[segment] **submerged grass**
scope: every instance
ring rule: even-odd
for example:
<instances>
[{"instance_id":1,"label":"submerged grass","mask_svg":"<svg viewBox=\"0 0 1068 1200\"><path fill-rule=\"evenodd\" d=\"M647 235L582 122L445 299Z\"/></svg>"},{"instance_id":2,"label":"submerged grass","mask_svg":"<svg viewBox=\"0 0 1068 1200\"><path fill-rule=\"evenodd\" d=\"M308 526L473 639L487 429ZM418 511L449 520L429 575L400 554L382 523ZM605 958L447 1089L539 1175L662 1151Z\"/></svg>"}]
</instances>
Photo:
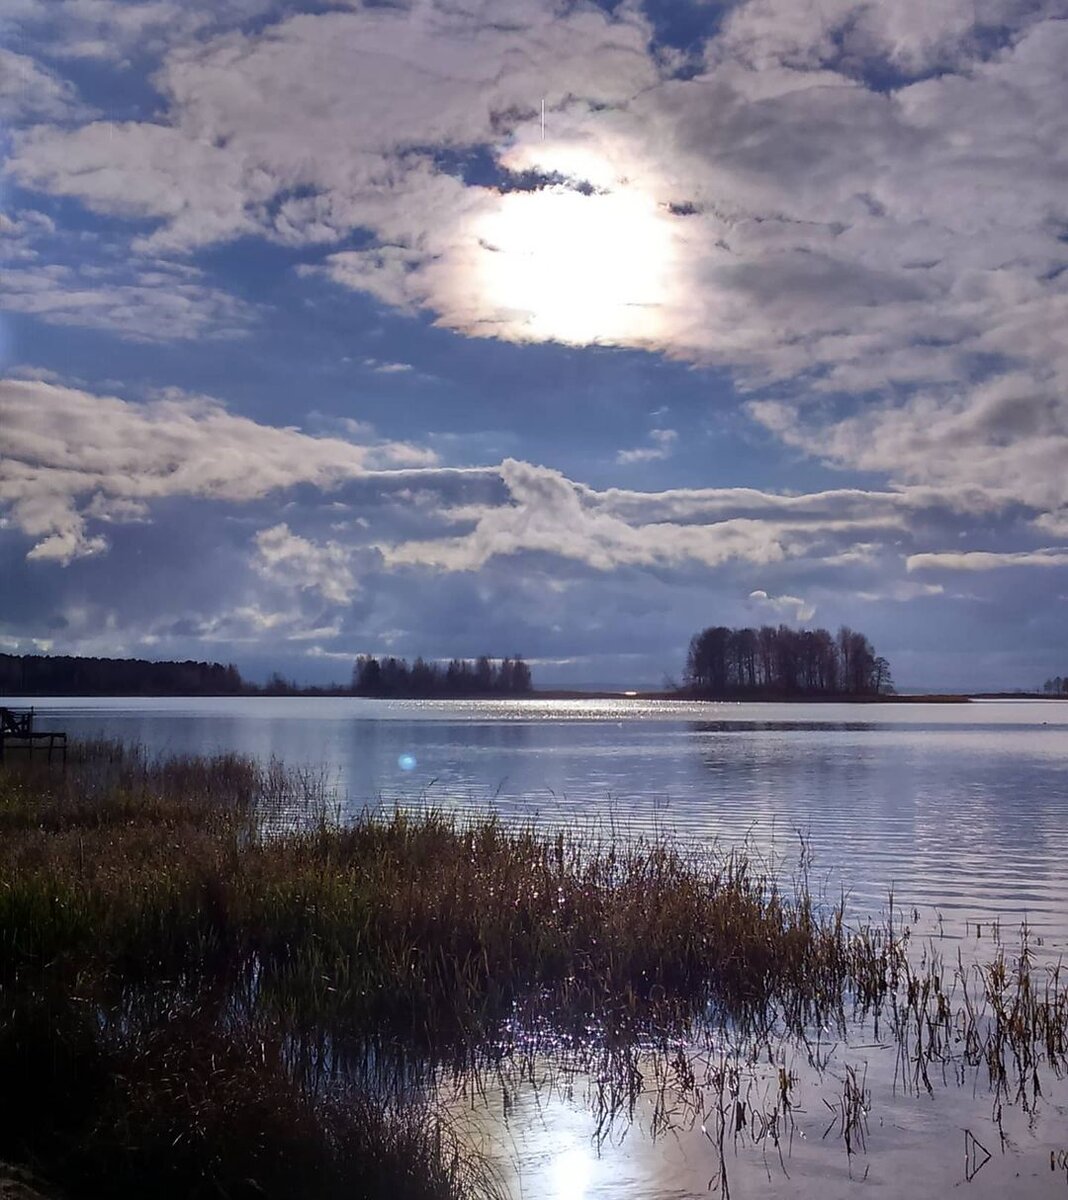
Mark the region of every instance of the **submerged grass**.
<instances>
[{"instance_id":1,"label":"submerged grass","mask_svg":"<svg viewBox=\"0 0 1068 1200\"><path fill-rule=\"evenodd\" d=\"M785 885L741 853L506 826L492 817L462 822L439 812L366 814L345 825L333 817L321 779L231 756L158 760L105 741L73 747L65 772L26 762L0 771L0 1075L27 1081L0 1099L0 1153L35 1161L84 1192L133 1197L150 1187L165 1196L381 1195L450 1198L492 1191L492 1182L420 1098L436 1068L466 1071L545 1047L579 1047L596 1066L600 1106L625 1109L642 1083L636 1057L651 1045L676 1048L699 1029L732 1027L756 1038L845 1025L847 1011L889 1019L905 1058L921 1073L955 1037L993 1063L1064 1062L1068 1013L1059 979L1038 991L1030 971L995 965L953 1006L934 968L910 966L906 938L887 923L848 927L841 906L817 904L802 873ZM863 1144L859 1088L842 1098L841 1123L848 1150ZM763 1104L760 1128L779 1145L774 1105ZM671 1077L685 1081L689 1069L681 1056Z\"/></svg>"}]
</instances>

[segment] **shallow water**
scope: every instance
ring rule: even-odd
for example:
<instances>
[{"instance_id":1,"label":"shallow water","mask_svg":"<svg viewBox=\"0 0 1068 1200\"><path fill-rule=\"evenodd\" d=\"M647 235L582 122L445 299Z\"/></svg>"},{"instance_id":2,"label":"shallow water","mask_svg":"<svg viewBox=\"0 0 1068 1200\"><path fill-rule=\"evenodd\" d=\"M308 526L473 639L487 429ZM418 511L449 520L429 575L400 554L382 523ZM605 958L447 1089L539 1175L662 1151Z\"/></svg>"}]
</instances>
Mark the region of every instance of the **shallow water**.
<instances>
[{"instance_id":1,"label":"shallow water","mask_svg":"<svg viewBox=\"0 0 1068 1200\"><path fill-rule=\"evenodd\" d=\"M748 845L791 868L803 840L814 858L813 879L833 894L845 887L851 913L885 914L891 887L895 905L950 963L989 955L994 921L1008 946L1025 919L1041 957L1054 960L1068 948L1068 702L982 702L948 705L689 704L639 701L389 702L339 698L127 699L58 699L6 703L36 706L41 724L81 736L116 736L161 752L206 753L233 750L322 771L348 812L368 806L425 803L467 811L496 810L507 819L586 823L632 833L674 832L681 837ZM1068 1195L1068 1094L1063 1080L1045 1077L1038 1107L1005 1106L1000 1127L983 1072L946 1070L928 1091L904 1086L894 1050L859 1026L838 1046L824 1071L813 1071L802 1048L784 1044L748 1089L757 1101L780 1064L797 1072L797 1108L777 1150L768 1138L728 1138L730 1196L856 1196L875 1186L888 1196L937 1196L957 1186L978 1197ZM714 1146L697 1121L679 1118L670 1134L651 1138L655 1089L646 1085L633 1116L599 1145L582 1075L568 1080L546 1063L553 1085L525 1083L505 1102L499 1088L489 1087L475 1099L449 1096L450 1108L497 1163L513 1195L529 1200L605 1200L723 1193ZM866 1072L870 1099L864 1149L849 1156L832 1122L846 1065ZM973 1174L964 1150L973 1135L992 1157Z\"/></svg>"}]
</instances>

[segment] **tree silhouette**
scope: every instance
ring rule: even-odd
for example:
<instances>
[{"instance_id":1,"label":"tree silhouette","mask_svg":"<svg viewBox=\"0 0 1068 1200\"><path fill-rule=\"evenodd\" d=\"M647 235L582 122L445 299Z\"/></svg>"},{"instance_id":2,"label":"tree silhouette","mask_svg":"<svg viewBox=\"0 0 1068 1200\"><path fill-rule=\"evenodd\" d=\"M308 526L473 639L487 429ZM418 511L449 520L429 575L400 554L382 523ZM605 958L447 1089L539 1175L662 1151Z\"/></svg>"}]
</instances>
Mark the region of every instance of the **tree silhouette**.
<instances>
[{"instance_id":1,"label":"tree silhouette","mask_svg":"<svg viewBox=\"0 0 1068 1200\"><path fill-rule=\"evenodd\" d=\"M685 686L695 694L722 696L749 695L886 695L893 691L889 662L876 654L866 636L843 626L835 638L827 629L797 630L785 625L771 627L732 629L722 626L711 626L694 635L690 642L685 671Z\"/></svg>"}]
</instances>

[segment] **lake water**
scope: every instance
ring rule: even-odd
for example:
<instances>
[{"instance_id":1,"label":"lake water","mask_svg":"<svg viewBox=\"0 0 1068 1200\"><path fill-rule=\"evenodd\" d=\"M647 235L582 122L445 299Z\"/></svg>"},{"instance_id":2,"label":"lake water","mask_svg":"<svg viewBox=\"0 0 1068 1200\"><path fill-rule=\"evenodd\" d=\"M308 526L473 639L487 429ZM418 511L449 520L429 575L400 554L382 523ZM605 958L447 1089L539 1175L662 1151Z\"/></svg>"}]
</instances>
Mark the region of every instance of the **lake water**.
<instances>
[{"instance_id":1,"label":"lake water","mask_svg":"<svg viewBox=\"0 0 1068 1200\"><path fill-rule=\"evenodd\" d=\"M344 698L58 699L5 702L36 707L42 725L80 736L115 736L167 754L236 751L322 772L348 812L375 805L424 804L549 823L586 823L630 833L672 832L684 838L740 843L791 867L803 837L814 858L816 879L831 891L846 888L852 913L883 913L891 887L897 911L918 910L918 927L948 961L985 953L992 920L1010 931L1026 919L1045 958L1068 952L1068 702L1021 701L956 704L791 705L648 702L633 700L457 702L394 702ZM894 1054L861 1030L816 1079L795 1053L809 1099L783 1165L763 1144L735 1149L731 1196L857 1196L876 1186L887 1196L939 1196L959 1185L975 1197L1068 1195L1068 1100L1063 1081L1052 1081L1037 1112L1006 1114L1001 1134L992 1128L990 1095L974 1076L946 1081L942 1092L918 1095L894 1080ZM698 1125L661 1139L641 1135L642 1107L630 1135L597 1147L579 1079L575 1092L528 1087L505 1103L491 1088L473 1107L454 1097L450 1104L497 1159L514 1193L530 1200L576 1200L708 1194L711 1146ZM873 1100L866 1153L849 1159L836 1139L821 1136L846 1064L870 1069ZM972 1179L962 1146L972 1133L995 1154Z\"/></svg>"},{"instance_id":2,"label":"lake water","mask_svg":"<svg viewBox=\"0 0 1068 1200\"><path fill-rule=\"evenodd\" d=\"M685 837L749 843L770 855L795 861L803 834L829 886L845 885L855 908L879 912L892 884L898 905L936 907L945 919L1023 918L1068 948L1068 702L1032 701L878 705L677 703L628 700L531 701L380 701L350 698L72 699L10 700L13 706L35 705L42 728L62 728L76 736L115 736L166 753L239 752L322 771L347 809L415 802L549 822L594 822L632 832L672 831Z\"/></svg>"}]
</instances>

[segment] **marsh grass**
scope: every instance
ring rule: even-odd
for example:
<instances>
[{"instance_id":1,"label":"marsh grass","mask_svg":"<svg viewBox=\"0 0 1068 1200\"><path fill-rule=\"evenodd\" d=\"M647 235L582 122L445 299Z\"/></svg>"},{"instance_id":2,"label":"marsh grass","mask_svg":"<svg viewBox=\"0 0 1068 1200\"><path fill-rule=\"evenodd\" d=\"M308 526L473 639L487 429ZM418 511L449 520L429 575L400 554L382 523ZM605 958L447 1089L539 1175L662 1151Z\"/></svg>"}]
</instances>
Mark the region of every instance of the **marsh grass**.
<instances>
[{"instance_id":1,"label":"marsh grass","mask_svg":"<svg viewBox=\"0 0 1068 1200\"><path fill-rule=\"evenodd\" d=\"M23 1082L0 1100L0 1151L117 1196L338 1195L456 1197L493 1191L493 1182L428 1105L442 1073L467 1081L495 1071L504 1086L548 1055L562 1078L587 1075L603 1131L651 1087L659 1092L658 1121L669 1126L677 1103L712 1114L719 1147L743 1134L777 1154L792 1129L792 1075L757 1096L730 1063L700 1081L684 1048L729 1032L751 1057L789 1036L819 1065L823 1036L844 1035L851 1022L880 1021L891 1030L909 1079L928 1087L934 1064L984 1062L1005 1096L1026 1075L1033 1096L1039 1065L1064 1066L1068 1012L1060 975L1040 979L1028 956L948 979L940 959L913 964L907 931L891 919L852 927L839 903L813 898L804 864L788 879L745 854L672 842L506 825L492 817L463 820L435 811L368 813L342 824L321 778L235 757L155 759L106 741L72 747L66 771L26 762L0 770L0 1071ZM850 1156L864 1144L864 1087L853 1077L841 1100L840 1125Z\"/></svg>"}]
</instances>

